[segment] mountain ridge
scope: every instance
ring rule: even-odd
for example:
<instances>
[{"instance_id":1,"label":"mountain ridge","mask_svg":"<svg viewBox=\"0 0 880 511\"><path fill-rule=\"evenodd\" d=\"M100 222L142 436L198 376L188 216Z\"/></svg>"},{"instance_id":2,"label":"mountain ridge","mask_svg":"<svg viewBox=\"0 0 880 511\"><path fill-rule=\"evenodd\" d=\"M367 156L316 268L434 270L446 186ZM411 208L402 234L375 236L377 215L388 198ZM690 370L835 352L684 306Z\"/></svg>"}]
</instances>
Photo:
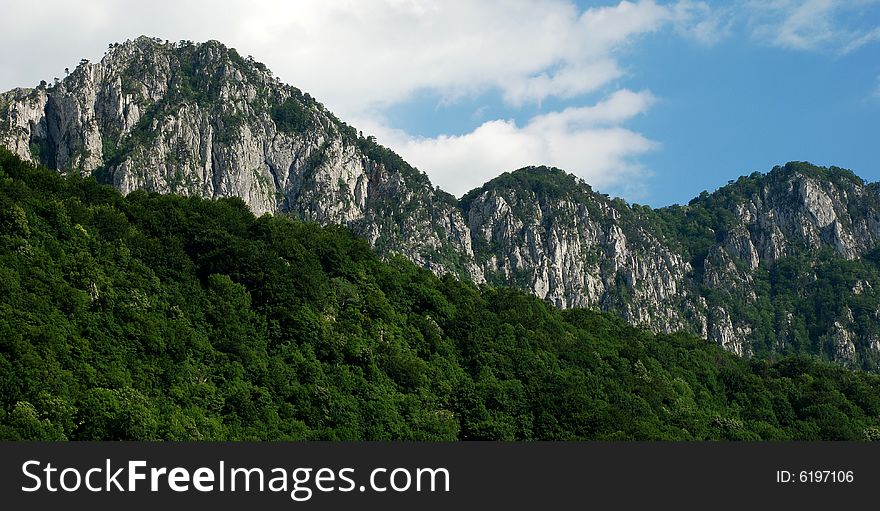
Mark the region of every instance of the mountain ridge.
<instances>
[{"instance_id":1,"label":"mountain ridge","mask_svg":"<svg viewBox=\"0 0 880 511\"><path fill-rule=\"evenodd\" d=\"M741 355L804 352L821 355L849 366L874 368L880 361L880 334L868 316L880 313L852 305L880 288L880 277L868 256L880 238L880 209L876 184L867 184L850 171L795 162L740 178L687 204L654 209L599 194L583 181L556 168L527 167L502 174L458 199L432 185L427 175L334 116L308 94L281 82L263 65L215 41L170 43L145 36L112 46L99 63L84 61L61 81L0 94L0 143L22 158L62 171L92 175L126 193L137 189L209 197L240 196L254 213L280 213L322 224L343 224L366 239L381 255L400 254L438 274L451 273L471 281L524 288L559 307L589 307L616 312L630 322L657 332L691 331ZM800 260L797 276L812 274L827 250L833 259L865 266L848 270L845 284L828 282L842 297L833 317L810 311L772 278L780 265ZM772 344L791 336L788 346Z\"/></svg>"}]
</instances>

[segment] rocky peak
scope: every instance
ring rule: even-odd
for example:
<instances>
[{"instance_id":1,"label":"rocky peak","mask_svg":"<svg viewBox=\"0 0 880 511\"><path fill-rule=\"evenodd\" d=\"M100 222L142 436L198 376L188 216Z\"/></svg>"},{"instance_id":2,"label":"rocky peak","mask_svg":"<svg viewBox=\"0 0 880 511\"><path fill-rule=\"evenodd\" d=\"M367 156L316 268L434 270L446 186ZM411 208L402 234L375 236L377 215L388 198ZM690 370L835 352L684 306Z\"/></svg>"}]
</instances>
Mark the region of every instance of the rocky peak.
<instances>
[{"instance_id":1,"label":"rocky peak","mask_svg":"<svg viewBox=\"0 0 880 511\"><path fill-rule=\"evenodd\" d=\"M705 193L685 207L663 208L664 231L677 233L678 243L691 259L701 276L701 295L707 300L711 338L737 352L748 352L749 344L776 351L781 343L789 350L805 349L824 352L829 358L854 366L874 366L878 353L869 340L876 339L874 321L862 305L851 310L848 305L858 296L869 302L875 301L873 263L864 259L873 254L880 239L880 203L875 188L845 169L819 167L803 162L792 162L764 174L758 173L742 177L711 194ZM861 321L853 321L852 310L861 310ZM813 303L821 295L826 303ZM775 318L766 314L774 309ZM772 330L775 339L768 338Z\"/></svg>"},{"instance_id":2,"label":"rocky peak","mask_svg":"<svg viewBox=\"0 0 880 511\"><path fill-rule=\"evenodd\" d=\"M777 167L765 175L756 173L739 179L709 196L704 196L692 202L690 206L705 209L723 209L731 212L730 221L713 226L730 240L729 247L733 253L754 267L753 247L760 260L771 263L782 257L805 251L817 251L828 246L845 258L854 259L873 247L880 236L876 196L862 180L850 172L836 167L824 168L801 162L791 162L782 167Z\"/></svg>"},{"instance_id":3,"label":"rocky peak","mask_svg":"<svg viewBox=\"0 0 880 511\"><path fill-rule=\"evenodd\" d=\"M426 175L392 152L341 121L308 94L280 82L265 66L215 41L198 43L142 37L111 46L99 62L82 61L65 79L0 94L0 143L23 158L65 172L92 175L126 193L136 189L210 197L241 197L254 213L289 214L301 220L345 225L365 238L382 254L398 253L439 274L450 273L482 283L519 286L560 307L588 307L617 312L631 322L658 331L690 330L743 355L774 351L823 351L828 357L849 365L880 366L880 329L872 326L880 315L880 272L875 248L880 238L880 184L868 185L849 171L796 162L741 178L711 194L705 192L685 206L651 209L599 194L581 180L557 168L528 167L503 174L459 199L433 187ZM811 302L811 297L840 298L831 308Z\"/></svg>"},{"instance_id":4,"label":"rocky peak","mask_svg":"<svg viewBox=\"0 0 880 511\"><path fill-rule=\"evenodd\" d=\"M528 167L506 173L465 195L460 201L470 228L475 255L488 281L500 284L514 283L561 307L595 307L617 311L634 323L665 331L691 329L691 319L701 314L692 306L682 306L690 297L684 278L691 269L688 263L638 221L637 215L625 202L596 193L583 181L559 169L544 167Z\"/></svg>"},{"instance_id":5,"label":"rocky peak","mask_svg":"<svg viewBox=\"0 0 880 511\"><path fill-rule=\"evenodd\" d=\"M441 273L448 271L480 281L482 276L469 259L470 247L469 232L453 197L433 189L427 177L391 152L344 124L306 93L280 82L265 66L215 41L202 43L161 41L147 36L111 46L99 63L82 62L70 75L52 85L3 94L0 122L0 142L23 158L63 171L92 175L126 193L135 189L211 197L240 196L255 213L288 213L305 220L345 224L365 236L384 253L399 252Z\"/></svg>"}]
</instances>

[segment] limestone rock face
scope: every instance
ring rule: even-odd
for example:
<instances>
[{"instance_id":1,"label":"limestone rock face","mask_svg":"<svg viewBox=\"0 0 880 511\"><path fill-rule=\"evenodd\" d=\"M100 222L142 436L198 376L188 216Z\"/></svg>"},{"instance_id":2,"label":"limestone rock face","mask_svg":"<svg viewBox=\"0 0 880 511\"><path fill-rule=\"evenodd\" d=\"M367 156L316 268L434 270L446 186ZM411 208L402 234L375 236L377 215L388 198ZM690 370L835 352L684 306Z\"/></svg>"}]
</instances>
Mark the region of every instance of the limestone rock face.
<instances>
[{"instance_id":1,"label":"limestone rock face","mask_svg":"<svg viewBox=\"0 0 880 511\"><path fill-rule=\"evenodd\" d=\"M704 193L688 205L653 210L596 193L586 183L556 168L530 167L506 173L458 199L434 187L426 175L340 120L307 94L280 82L265 66L215 41L174 43L145 37L112 45L99 63L84 61L63 80L0 94L0 144L27 160L64 172L91 175L125 193L140 190L215 198L240 197L255 214L286 214L304 221L345 225L366 239L382 255L400 254L437 274L450 273L476 282L520 287L559 307L589 307L614 312L636 325L663 332L690 331L743 356L769 351L790 352L820 345L826 357L854 367L870 359L880 367L880 327L880 308L868 319L865 304L879 299L880 278L865 274L838 285L851 304L823 316L821 325L805 325L803 310L775 297L786 289L772 279L788 261L799 260L798 273L786 275L805 296L826 279L821 261L830 257L853 263L872 253L880 240L880 185L870 185L845 170L794 163L740 179L712 194Z\"/></svg>"},{"instance_id":2,"label":"limestone rock face","mask_svg":"<svg viewBox=\"0 0 880 511\"><path fill-rule=\"evenodd\" d=\"M862 210L866 215L852 215L849 207L872 202L874 194L860 180L842 179L837 181L823 180L806 171L798 170L796 164L779 168L766 179L763 187L749 197L745 197L735 207L739 221L727 234L732 238L729 246L739 259L746 261L754 269L758 259L769 264L804 248L816 251L828 246L846 259L855 259L875 245L880 235L876 208L871 207Z\"/></svg>"},{"instance_id":3,"label":"limestone rock face","mask_svg":"<svg viewBox=\"0 0 880 511\"><path fill-rule=\"evenodd\" d=\"M513 283L560 307L593 307L617 312L633 323L659 331L691 330L692 323L701 319L686 283L691 265L631 218L628 206L595 193L583 182L556 169L527 168L505 176L469 193L463 200L476 256L488 281L500 284ZM529 182L555 182L556 189L549 191Z\"/></svg>"},{"instance_id":4,"label":"limestone rock face","mask_svg":"<svg viewBox=\"0 0 880 511\"><path fill-rule=\"evenodd\" d=\"M483 275L471 259L470 233L454 198L433 188L426 176L340 121L307 94L280 82L262 65L214 41L198 44L188 42L172 43L145 37L112 46L99 63L82 62L70 75L55 84L11 91L0 96L0 143L23 158L65 172L92 175L126 193L136 189L208 197L240 197L255 214L287 213L303 220L346 225L367 238L385 254L400 253L439 273L449 272L481 282Z\"/></svg>"},{"instance_id":5,"label":"limestone rock face","mask_svg":"<svg viewBox=\"0 0 880 511\"><path fill-rule=\"evenodd\" d=\"M713 231L716 242L712 244L702 262L703 295L709 299L710 338L736 352L747 352L755 337L754 327L746 319L729 313L731 304L740 310L750 309L755 317L763 307L768 315L774 309L776 328L773 350L786 351L806 342L807 328L792 304L772 302L773 289L761 291L760 286L773 282L772 273L792 261L798 261L799 273L785 275L786 279L794 281L777 283L780 287L793 286L800 298L809 298L816 285L827 278L822 261L831 259L857 261L878 247L880 203L876 185L867 184L850 172L834 168L827 169L793 161L768 173L744 177L715 193L693 200L689 208L707 208L716 214L723 213L727 219L722 229ZM863 317L861 321L854 321L852 309L847 308L843 317L833 319L812 334L820 337L810 341L821 346L826 356L845 365L858 366L857 359L875 358L878 335L871 326L876 319ZM877 299L871 280L858 275L851 282L839 283L846 304L858 297L871 301Z\"/></svg>"}]
</instances>

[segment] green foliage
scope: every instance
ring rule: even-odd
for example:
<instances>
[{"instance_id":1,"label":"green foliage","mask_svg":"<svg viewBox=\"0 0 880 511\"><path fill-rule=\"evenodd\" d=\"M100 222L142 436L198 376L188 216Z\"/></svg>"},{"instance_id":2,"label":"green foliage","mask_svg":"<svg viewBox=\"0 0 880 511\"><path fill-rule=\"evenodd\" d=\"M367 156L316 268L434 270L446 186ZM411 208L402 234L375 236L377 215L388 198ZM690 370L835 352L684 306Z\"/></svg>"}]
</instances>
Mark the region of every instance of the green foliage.
<instances>
[{"instance_id":1,"label":"green foliage","mask_svg":"<svg viewBox=\"0 0 880 511\"><path fill-rule=\"evenodd\" d=\"M246 118L244 114L240 112L224 110L219 116L220 117L216 125L216 141L225 145L231 145L240 135L242 126L246 124Z\"/></svg>"},{"instance_id":2,"label":"green foliage","mask_svg":"<svg viewBox=\"0 0 880 511\"><path fill-rule=\"evenodd\" d=\"M0 439L372 439L450 440L455 439L835 439L874 440L880 434L880 377L802 358L783 358L773 362L743 360L688 335L654 335L631 327L613 316L586 310L558 310L523 292L437 277L397 256L383 263L366 243L343 228L298 223L284 217L254 217L240 199L212 200L133 192L125 198L110 188L76 176L65 177L27 164L0 150L0 403Z\"/></svg>"},{"instance_id":3,"label":"green foliage","mask_svg":"<svg viewBox=\"0 0 880 511\"><path fill-rule=\"evenodd\" d=\"M736 206L750 200L760 201L764 189L785 189L793 175L798 174L831 183L837 186L864 185L863 181L850 171L836 167L820 167L804 162L791 162L783 166L777 166L767 175L757 172L743 176L710 194L704 191L686 206L673 206L652 211L645 219L653 231L660 233L666 241L687 253L695 267L701 271L708 249L713 243L724 241L724 237L738 220L735 212Z\"/></svg>"},{"instance_id":4,"label":"green foliage","mask_svg":"<svg viewBox=\"0 0 880 511\"><path fill-rule=\"evenodd\" d=\"M55 166L55 154L51 145L47 139L39 138L41 139L32 139L32 140L29 146L29 151L32 158L36 163L51 166Z\"/></svg>"},{"instance_id":5,"label":"green foliage","mask_svg":"<svg viewBox=\"0 0 880 511\"><path fill-rule=\"evenodd\" d=\"M177 60L178 68L174 74L175 87L168 92L184 101L194 102L202 106L208 106L218 103L220 92L223 82L222 78L224 71L223 66L211 66L212 59L206 54L213 49L226 50L224 46L207 43L199 46L183 46L177 49Z\"/></svg>"},{"instance_id":6,"label":"green foliage","mask_svg":"<svg viewBox=\"0 0 880 511\"><path fill-rule=\"evenodd\" d=\"M320 165L324 160L327 148L329 147L329 142L325 140L318 147L315 151L310 154L306 163L306 169L313 169Z\"/></svg>"},{"instance_id":7,"label":"green foliage","mask_svg":"<svg viewBox=\"0 0 880 511\"><path fill-rule=\"evenodd\" d=\"M495 178L482 187L470 191L462 197L461 202L463 209L467 210L474 199L479 195L489 189L502 189L522 191L528 191L547 200L556 200L568 197L591 200L586 196L593 191L587 184L578 181L573 175L554 167L527 167L511 172L506 172Z\"/></svg>"},{"instance_id":8,"label":"green foliage","mask_svg":"<svg viewBox=\"0 0 880 511\"><path fill-rule=\"evenodd\" d=\"M404 179L408 181L411 187L415 189L418 185L425 186L430 186L430 181L426 174L413 167L392 150L377 143L374 137L370 136L366 137L360 136L355 141L361 153L365 155L372 161L383 166L387 172L400 174Z\"/></svg>"},{"instance_id":9,"label":"green foliage","mask_svg":"<svg viewBox=\"0 0 880 511\"><path fill-rule=\"evenodd\" d=\"M292 96L279 104L273 106L270 111L271 116L278 130L284 133L293 135L308 132L313 126L313 122L312 115L306 107L299 101Z\"/></svg>"}]
</instances>

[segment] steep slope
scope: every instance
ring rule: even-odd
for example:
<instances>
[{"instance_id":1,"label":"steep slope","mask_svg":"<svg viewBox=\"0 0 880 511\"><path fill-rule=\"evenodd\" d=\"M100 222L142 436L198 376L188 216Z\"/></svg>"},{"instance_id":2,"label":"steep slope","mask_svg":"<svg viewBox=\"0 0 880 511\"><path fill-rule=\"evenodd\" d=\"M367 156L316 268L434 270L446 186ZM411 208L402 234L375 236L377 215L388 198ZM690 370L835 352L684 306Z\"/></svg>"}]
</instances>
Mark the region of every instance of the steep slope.
<instances>
[{"instance_id":1,"label":"steep slope","mask_svg":"<svg viewBox=\"0 0 880 511\"><path fill-rule=\"evenodd\" d=\"M468 194L460 201L471 231L476 260L489 282L515 285L563 307L595 307L618 313L632 323L660 331L686 330L707 338L740 355L813 354L856 368L875 369L880 367L880 257L877 247L880 236L880 186L866 184L850 171L793 162L765 174L753 173L711 194L705 193L688 205L654 209L624 203L593 192L585 183L557 169L529 168L505 174Z\"/></svg>"},{"instance_id":2,"label":"steep slope","mask_svg":"<svg viewBox=\"0 0 880 511\"><path fill-rule=\"evenodd\" d=\"M542 167L531 167L504 174L463 197L461 204L467 218L477 261L488 281L500 285L511 284L526 289L560 307L596 307L617 312L632 323L660 331L693 330L705 336L703 315L700 299L689 290L688 276L692 271L690 263L655 236L623 201L598 194L581 180L558 169Z\"/></svg>"},{"instance_id":3,"label":"steep slope","mask_svg":"<svg viewBox=\"0 0 880 511\"><path fill-rule=\"evenodd\" d=\"M586 183L558 169L531 167L507 173L457 199L432 186L426 175L344 123L307 94L280 82L265 66L218 43L170 43L143 37L111 47L100 63L83 62L61 81L0 94L0 144L27 160L66 173L91 175L125 193L141 190L214 198L241 197L254 214L279 213L324 225L342 224L363 237L383 256L399 254L439 275L451 273L475 282L517 286L559 307L588 307L615 312L632 323L659 332L690 331L738 354L769 356L779 353L810 353L853 367L880 368L880 279L875 248L880 236L879 186L869 185L847 170L796 163L744 177L711 194L705 193L686 206L651 209L595 193Z\"/></svg>"},{"instance_id":4,"label":"steep slope","mask_svg":"<svg viewBox=\"0 0 880 511\"><path fill-rule=\"evenodd\" d=\"M707 300L709 325L728 325L727 331L709 332L711 338L725 345L741 346L760 353L777 352L818 353L850 366L875 368L880 360L880 332L877 327L880 314L877 244L880 239L880 200L876 185L868 185L850 171L793 162L765 174L753 173L711 194L705 193L686 206L657 210L658 223L691 262L695 270L692 279Z\"/></svg>"},{"instance_id":5,"label":"steep slope","mask_svg":"<svg viewBox=\"0 0 880 511\"><path fill-rule=\"evenodd\" d=\"M319 103L297 89L280 83L266 67L215 41L199 44L187 42L173 43L143 37L111 47L99 63L82 62L70 75L50 86L14 90L0 97L0 143L21 157L61 171L92 175L126 193L137 189L185 195L242 198L255 213L286 212L307 220L348 225L385 253L398 252L439 273L450 272L479 281L483 278L467 256L471 253L469 233L453 197L433 189L425 175L337 119Z\"/></svg>"},{"instance_id":6,"label":"steep slope","mask_svg":"<svg viewBox=\"0 0 880 511\"><path fill-rule=\"evenodd\" d=\"M618 311L636 324L667 332L701 323L700 312L678 294L687 264L667 250L659 260L649 256L659 246L656 239L632 223L619 223L621 203L615 205L556 170L557 186L572 186L571 196L545 197L528 188L494 189L500 182L487 185L487 194L468 199L464 208L453 197L432 187L427 177L390 151L341 122L307 94L279 82L264 66L218 43L169 43L143 37L112 46L100 63L82 62L70 75L49 87L43 84L32 90L18 89L2 96L0 142L19 156L61 171L92 175L126 193L137 189L209 197L241 197L255 213L284 212L302 220L345 225L363 236L382 254L399 253L438 274L450 272L481 284L489 271L495 284L516 284L560 306L595 306ZM474 252L471 236L478 236L483 249ZM517 206L512 216L505 208L507 203ZM574 230L584 220L589 208L596 213ZM558 224L541 227L554 217Z\"/></svg>"}]
</instances>

